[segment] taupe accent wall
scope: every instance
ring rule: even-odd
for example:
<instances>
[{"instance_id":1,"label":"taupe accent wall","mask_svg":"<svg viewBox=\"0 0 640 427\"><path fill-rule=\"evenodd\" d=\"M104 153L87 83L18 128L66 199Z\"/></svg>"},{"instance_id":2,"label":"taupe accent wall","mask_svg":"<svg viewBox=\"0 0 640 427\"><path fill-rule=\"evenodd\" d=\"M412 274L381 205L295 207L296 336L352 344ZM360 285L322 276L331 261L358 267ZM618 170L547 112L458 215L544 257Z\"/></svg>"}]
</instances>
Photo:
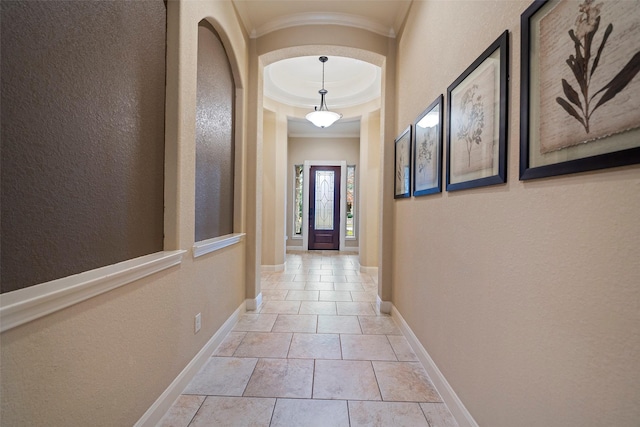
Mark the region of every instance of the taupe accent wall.
<instances>
[{"instance_id":1,"label":"taupe accent wall","mask_svg":"<svg viewBox=\"0 0 640 427\"><path fill-rule=\"evenodd\" d=\"M211 25L204 20L199 23L198 32L197 106L196 115L196 175L195 218L195 242L233 233L234 175L234 107L235 85L228 58L221 40Z\"/></svg>"},{"instance_id":2,"label":"taupe accent wall","mask_svg":"<svg viewBox=\"0 0 640 427\"><path fill-rule=\"evenodd\" d=\"M163 250L163 207L166 8L162 0L133 2L77 1L1 1L1 142L1 290L7 292Z\"/></svg>"}]
</instances>

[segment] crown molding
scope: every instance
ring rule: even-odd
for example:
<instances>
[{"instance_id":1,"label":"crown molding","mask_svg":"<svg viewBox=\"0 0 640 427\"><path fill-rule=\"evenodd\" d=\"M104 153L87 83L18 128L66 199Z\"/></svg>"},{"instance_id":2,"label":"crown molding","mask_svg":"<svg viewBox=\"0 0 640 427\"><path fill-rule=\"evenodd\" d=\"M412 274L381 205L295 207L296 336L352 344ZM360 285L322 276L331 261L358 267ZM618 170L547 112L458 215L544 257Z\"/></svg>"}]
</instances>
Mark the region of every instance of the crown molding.
<instances>
[{"instance_id":1,"label":"crown molding","mask_svg":"<svg viewBox=\"0 0 640 427\"><path fill-rule=\"evenodd\" d=\"M350 14L338 13L315 13L306 13L287 15L266 24L258 28L254 28L250 33L250 38L258 38L266 34L279 30L298 26L317 25L338 25L352 27L362 29L376 33L386 37L395 38L396 34L393 28L389 28L374 21L360 16Z\"/></svg>"}]
</instances>

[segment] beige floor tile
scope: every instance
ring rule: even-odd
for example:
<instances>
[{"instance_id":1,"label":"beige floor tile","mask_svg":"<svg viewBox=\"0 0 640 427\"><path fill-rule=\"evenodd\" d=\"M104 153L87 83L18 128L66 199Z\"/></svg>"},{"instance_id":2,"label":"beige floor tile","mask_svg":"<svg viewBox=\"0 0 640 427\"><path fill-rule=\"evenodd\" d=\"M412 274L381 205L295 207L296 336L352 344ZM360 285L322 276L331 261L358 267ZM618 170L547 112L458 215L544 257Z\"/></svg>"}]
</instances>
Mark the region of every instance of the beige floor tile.
<instances>
[{"instance_id":1,"label":"beige floor tile","mask_svg":"<svg viewBox=\"0 0 640 427\"><path fill-rule=\"evenodd\" d=\"M339 275L353 276L357 276L361 274L362 273L360 273L354 269L345 269L341 267L338 269L334 269L334 274Z\"/></svg>"},{"instance_id":2,"label":"beige floor tile","mask_svg":"<svg viewBox=\"0 0 640 427\"><path fill-rule=\"evenodd\" d=\"M289 290L286 300L303 301L318 301L319 291L313 290Z\"/></svg>"},{"instance_id":3,"label":"beige floor tile","mask_svg":"<svg viewBox=\"0 0 640 427\"><path fill-rule=\"evenodd\" d=\"M377 292L354 291L353 291L351 293L352 299L353 301L362 302L376 302L377 298Z\"/></svg>"},{"instance_id":4,"label":"beige floor tile","mask_svg":"<svg viewBox=\"0 0 640 427\"><path fill-rule=\"evenodd\" d=\"M366 282L364 283L360 283L360 284L363 288L364 291L378 292L378 287L377 283L371 282Z\"/></svg>"},{"instance_id":5,"label":"beige floor tile","mask_svg":"<svg viewBox=\"0 0 640 427\"><path fill-rule=\"evenodd\" d=\"M376 311L373 308L371 303L367 302L337 302L337 311L338 315L369 315L373 316L376 315Z\"/></svg>"},{"instance_id":6,"label":"beige floor tile","mask_svg":"<svg viewBox=\"0 0 640 427\"><path fill-rule=\"evenodd\" d=\"M286 358L292 337L292 333L274 333L248 332L234 354L234 357L275 357Z\"/></svg>"},{"instance_id":7,"label":"beige floor tile","mask_svg":"<svg viewBox=\"0 0 640 427\"><path fill-rule=\"evenodd\" d=\"M351 427L384 427L388 426L401 427L430 427L418 403L385 402L374 402L348 401Z\"/></svg>"},{"instance_id":8,"label":"beige floor tile","mask_svg":"<svg viewBox=\"0 0 640 427\"><path fill-rule=\"evenodd\" d=\"M351 297L351 293L348 291L320 291L319 300L322 301L352 301Z\"/></svg>"},{"instance_id":9,"label":"beige floor tile","mask_svg":"<svg viewBox=\"0 0 640 427\"><path fill-rule=\"evenodd\" d=\"M278 301L282 301L286 299L287 293L289 292L288 290L268 289L262 289L262 293L263 301L271 301L275 300Z\"/></svg>"},{"instance_id":10,"label":"beige floor tile","mask_svg":"<svg viewBox=\"0 0 640 427\"><path fill-rule=\"evenodd\" d=\"M363 292L364 290L363 286L359 283L334 283L335 290L338 291L358 291Z\"/></svg>"},{"instance_id":11,"label":"beige floor tile","mask_svg":"<svg viewBox=\"0 0 640 427\"><path fill-rule=\"evenodd\" d=\"M341 359L341 354L340 338L338 334L317 334L295 333L292 340L288 356L288 358L319 359Z\"/></svg>"},{"instance_id":12,"label":"beige floor tile","mask_svg":"<svg viewBox=\"0 0 640 427\"><path fill-rule=\"evenodd\" d=\"M233 355L239 345L246 334L246 332L230 332L216 349L213 354L213 356L226 356L228 357Z\"/></svg>"},{"instance_id":13,"label":"beige floor tile","mask_svg":"<svg viewBox=\"0 0 640 427\"><path fill-rule=\"evenodd\" d=\"M342 399L365 400L381 400L380 394L374 373L370 362L362 361L327 360L316 360L313 388L313 399Z\"/></svg>"},{"instance_id":14,"label":"beige floor tile","mask_svg":"<svg viewBox=\"0 0 640 427\"><path fill-rule=\"evenodd\" d=\"M203 367L192 380L183 392L184 394L207 395L230 396L241 396L255 368L258 359L254 358L216 357L211 357Z\"/></svg>"},{"instance_id":15,"label":"beige floor tile","mask_svg":"<svg viewBox=\"0 0 640 427\"><path fill-rule=\"evenodd\" d=\"M359 316L359 319L363 334L376 334L397 335L401 335L401 332L392 317L388 316Z\"/></svg>"},{"instance_id":16,"label":"beige floor tile","mask_svg":"<svg viewBox=\"0 0 640 427\"><path fill-rule=\"evenodd\" d=\"M295 275L288 272L273 272L269 278L271 280L281 282L293 282Z\"/></svg>"},{"instance_id":17,"label":"beige floor tile","mask_svg":"<svg viewBox=\"0 0 640 427\"><path fill-rule=\"evenodd\" d=\"M306 426L322 425L333 426L348 425L357 426L426 426L451 427L458 426L432 384L406 339L390 316L378 313L376 276L360 273L357 256L337 255L329 250L321 252L288 254L285 272L262 272L261 277L263 303L258 311L244 314L191 383L163 419L160 426L243 425Z\"/></svg>"},{"instance_id":18,"label":"beige floor tile","mask_svg":"<svg viewBox=\"0 0 640 427\"><path fill-rule=\"evenodd\" d=\"M278 282L275 289L282 290L304 290L305 288L306 282Z\"/></svg>"},{"instance_id":19,"label":"beige floor tile","mask_svg":"<svg viewBox=\"0 0 640 427\"><path fill-rule=\"evenodd\" d=\"M372 362L380 388L382 394L383 400L388 401L421 402L443 402L435 389L420 363L416 362Z\"/></svg>"},{"instance_id":20,"label":"beige floor tile","mask_svg":"<svg viewBox=\"0 0 640 427\"><path fill-rule=\"evenodd\" d=\"M361 329L357 316L338 316L318 315L318 325L317 332L322 333L356 334L361 334Z\"/></svg>"},{"instance_id":21,"label":"beige floor tile","mask_svg":"<svg viewBox=\"0 0 640 427\"><path fill-rule=\"evenodd\" d=\"M311 398L313 380L314 364L314 360L296 359L260 359L248 384L243 396L267 397Z\"/></svg>"},{"instance_id":22,"label":"beige floor tile","mask_svg":"<svg viewBox=\"0 0 640 427\"><path fill-rule=\"evenodd\" d=\"M270 314L298 314L300 306L300 301L268 301L263 303L259 313L263 314L265 313Z\"/></svg>"},{"instance_id":23,"label":"beige floor tile","mask_svg":"<svg viewBox=\"0 0 640 427\"><path fill-rule=\"evenodd\" d=\"M320 280L320 275L318 274L297 274L294 278L294 282L319 282Z\"/></svg>"},{"instance_id":24,"label":"beige floor tile","mask_svg":"<svg viewBox=\"0 0 640 427\"><path fill-rule=\"evenodd\" d=\"M447 407L445 403L419 403L431 427L458 427L458 424L452 415Z\"/></svg>"},{"instance_id":25,"label":"beige floor tile","mask_svg":"<svg viewBox=\"0 0 640 427\"><path fill-rule=\"evenodd\" d=\"M158 424L156 427L187 427L207 396L189 395L180 395Z\"/></svg>"},{"instance_id":26,"label":"beige floor tile","mask_svg":"<svg viewBox=\"0 0 640 427\"><path fill-rule=\"evenodd\" d=\"M329 275L334 275L334 270L332 269L310 269L309 272L309 274L318 275L325 275L325 276Z\"/></svg>"},{"instance_id":27,"label":"beige floor tile","mask_svg":"<svg viewBox=\"0 0 640 427\"><path fill-rule=\"evenodd\" d=\"M257 332L270 332L277 318L277 314L266 314L246 313L239 317L238 323L234 326L233 330L239 332L246 332L250 331Z\"/></svg>"},{"instance_id":28,"label":"beige floor tile","mask_svg":"<svg viewBox=\"0 0 640 427\"><path fill-rule=\"evenodd\" d=\"M278 283L279 282L274 282L262 280L261 283L261 289L264 290L272 290L277 289Z\"/></svg>"},{"instance_id":29,"label":"beige floor tile","mask_svg":"<svg viewBox=\"0 0 640 427\"><path fill-rule=\"evenodd\" d=\"M405 337L400 335L387 335L391 345L394 350L399 361L418 361L418 359Z\"/></svg>"},{"instance_id":30,"label":"beige floor tile","mask_svg":"<svg viewBox=\"0 0 640 427\"><path fill-rule=\"evenodd\" d=\"M347 280L345 275L322 275L321 274L319 282L346 282L349 280Z\"/></svg>"},{"instance_id":31,"label":"beige floor tile","mask_svg":"<svg viewBox=\"0 0 640 427\"><path fill-rule=\"evenodd\" d=\"M384 335L350 335L346 334L341 336L341 344L343 359L348 360L376 360L397 361L396 356L386 336Z\"/></svg>"},{"instance_id":32,"label":"beige floor tile","mask_svg":"<svg viewBox=\"0 0 640 427\"><path fill-rule=\"evenodd\" d=\"M205 401L195 417L189 427L232 426L268 427L276 400L277 399L263 398L223 397L208 397Z\"/></svg>"},{"instance_id":33,"label":"beige floor tile","mask_svg":"<svg viewBox=\"0 0 640 427\"><path fill-rule=\"evenodd\" d=\"M334 289L334 284L331 282L306 282L305 290L327 291L333 291Z\"/></svg>"},{"instance_id":34,"label":"beige floor tile","mask_svg":"<svg viewBox=\"0 0 640 427\"><path fill-rule=\"evenodd\" d=\"M336 302L313 302L303 301L301 303L299 313L301 314L332 315L336 315Z\"/></svg>"},{"instance_id":35,"label":"beige floor tile","mask_svg":"<svg viewBox=\"0 0 640 427\"><path fill-rule=\"evenodd\" d=\"M287 399L278 399L274 410L271 427L292 427L296 426L315 427L349 427L349 415L346 401L342 400L315 400Z\"/></svg>"},{"instance_id":36,"label":"beige floor tile","mask_svg":"<svg viewBox=\"0 0 640 427\"><path fill-rule=\"evenodd\" d=\"M361 283L370 282L373 280L367 275L360 275L358 276L346 276L347 278L346 282L355 283Z\"/></svg>"},{"instance_id":37,"label":"beige floor tile","mask_svg":"<svg viewBox=\"0 0 640 427\"><path fill-rule=\"evenodd\" d=\"M273 328L272 332L298 332L315 333L317 328L317 315L289 315L279 314Z\"/></svg>"}]
</instances>

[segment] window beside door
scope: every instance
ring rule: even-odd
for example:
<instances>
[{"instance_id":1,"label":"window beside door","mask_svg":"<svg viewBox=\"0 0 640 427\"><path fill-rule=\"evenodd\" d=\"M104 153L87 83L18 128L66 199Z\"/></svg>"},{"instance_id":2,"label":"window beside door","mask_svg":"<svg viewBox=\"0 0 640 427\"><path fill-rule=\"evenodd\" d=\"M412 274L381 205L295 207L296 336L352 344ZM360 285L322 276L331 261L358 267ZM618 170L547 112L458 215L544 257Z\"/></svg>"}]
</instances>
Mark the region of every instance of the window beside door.
<instances>
[{"instance_id":1,"label":"window beside door","mask_svg":"<svg viewBox=\"0 0 640 427\"><path fill-rule=\"evenodd\" d=\"M347 239L356 239L356 165L348 165L347 168L346 216L345 235ZM302 164L294 165L294 174L293 233L294 238L302 238L303 212L304 168Z\"/></svg>"},{"instance_id":2,"label":"window beside door","mask_svg":"<svg viewBox=\"0 0 640 427\"><path fill-rule=\"evenodd\" d=\"M304 168L302 164L294 166L294 213L293 218L294 222L293 227L294 232L293 233L294 237L302 238L303 210L303 194L304 182L303 180Z\"/></svg>"},{"instance_id":3,"label":"window beside door","mask_svg":"<svg viewBox=\"0 0 640 427\"><path fill-rule=\"evenodd\" d=\"M356 165L348 165L347 168L346 195L346 231L345 235L347 239L356 239L356 218L355 214L356 196L356 177L355 173L356 169Z\"/></svg>"}]
</instances>

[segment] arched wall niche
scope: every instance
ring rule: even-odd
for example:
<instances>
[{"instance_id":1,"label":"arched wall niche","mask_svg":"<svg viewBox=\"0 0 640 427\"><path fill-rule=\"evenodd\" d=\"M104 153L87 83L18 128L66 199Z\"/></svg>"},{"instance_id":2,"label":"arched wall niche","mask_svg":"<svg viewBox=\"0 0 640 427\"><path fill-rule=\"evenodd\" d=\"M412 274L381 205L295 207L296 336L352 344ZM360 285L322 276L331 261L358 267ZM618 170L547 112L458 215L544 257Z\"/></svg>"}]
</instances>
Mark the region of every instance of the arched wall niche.
<instances>
[{"instance_id":1,"label":"arched wall niche","mask_svg":"<svg viewBox=\"0 0 640 427\"><path fill-rule=\"evenodd\" d=\"M234 222L234 232L244 232L246 227L246 201L245 197L247 168L245 161L247 146L247 134L249 70L248 39L239 26L236 14L231 4L226 2L168 2L167 65L167 82L165 158L165 250L178 249L193 246L195 230L195 190L192 183L195 172L195 139L198 25L203 20L213 27L224 47L234 81L235 113Z\"/></svg>"},{"instance_id":2,"label":"arched wall niche","mask_svg":"<svg viewBox=\"0 0 640 427\"><path fill-rule=\"evenodd\" d=\"M235 109L236 86L228 55L220 37L209 21L201 20L198 25L197 93L196 102L196 134L195 149L196 153L195 208L195 242L232 234L234 229L235 159L235 130L236 126Z\"/></svg>"},{"instance_id":3,"label":"arched wall niche","mask_svg":"<svg viewBox=\"0 0 640 427\"><path fill-rule=\"evenodd\" d=\"M236 86L236 90L242 89L246 86L246 82L244 80L244 74L240 72L240 67L238 59L232 43L224 28L214 17L208 16L203 18L199 21L207 21L213 28L219 37L225 49L231 68L234 80Z\"/></svg>"}]
</instances>

